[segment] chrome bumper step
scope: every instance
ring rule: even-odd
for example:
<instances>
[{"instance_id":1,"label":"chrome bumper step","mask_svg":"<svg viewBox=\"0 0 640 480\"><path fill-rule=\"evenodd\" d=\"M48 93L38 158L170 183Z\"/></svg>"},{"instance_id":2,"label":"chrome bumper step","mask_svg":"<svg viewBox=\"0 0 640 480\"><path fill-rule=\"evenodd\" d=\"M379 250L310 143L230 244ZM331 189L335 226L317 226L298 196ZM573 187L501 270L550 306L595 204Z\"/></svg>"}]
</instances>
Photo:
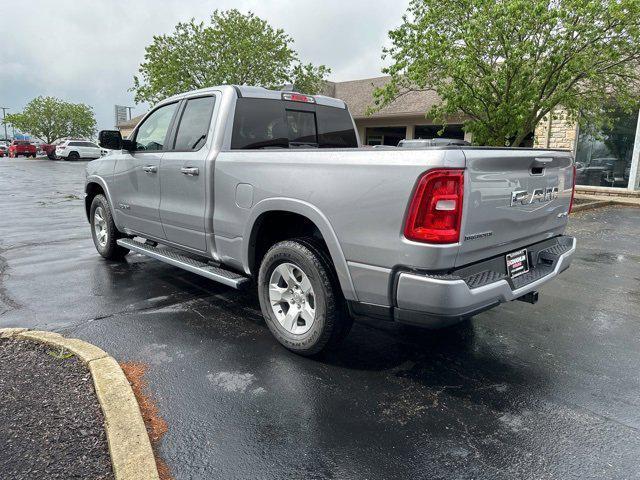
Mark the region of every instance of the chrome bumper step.
<instances>
[{"instance_id":1,"label":"chrome bumper step","mask_svg":"<svg viewBox=\"0 0 640 480\"><path fill-rule=\"evenodd\" d=\"M120 246L161 261L171 265L199 275L237 289L240 289L249 284L250 279L238 273L211 264L204 261L198 260L166 248L161 248L131 239L118 239L117 242Z\"/></svg>"}]
</instances>

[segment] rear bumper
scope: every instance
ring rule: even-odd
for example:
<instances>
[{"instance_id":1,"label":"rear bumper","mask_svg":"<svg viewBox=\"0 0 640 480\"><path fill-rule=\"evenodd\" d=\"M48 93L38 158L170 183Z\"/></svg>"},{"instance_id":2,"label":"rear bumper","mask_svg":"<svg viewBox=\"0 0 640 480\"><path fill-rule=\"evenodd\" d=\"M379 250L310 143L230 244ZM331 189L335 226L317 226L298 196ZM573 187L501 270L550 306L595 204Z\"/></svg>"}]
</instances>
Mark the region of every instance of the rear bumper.
<instances>
[{"instance_id":1,"label":"rear bumper","mask_svg":"<svg viewBox=\"0 0 640 480\"><path fill-rule=\"evenodd\" d=\"M508 278L505 271L500 271L499 267L504 261L501 256L446 275L431 275L414 272L401 272L397 276L395 306L393 310L393 316L396 321L428 327L437 328L453 324L504 302L514 300L536 290L568 268L576 249L576 238L561 236L534 246L529 246L530 263L531 267L530 272L515 279Z\"/></svg>"}]
</instances>

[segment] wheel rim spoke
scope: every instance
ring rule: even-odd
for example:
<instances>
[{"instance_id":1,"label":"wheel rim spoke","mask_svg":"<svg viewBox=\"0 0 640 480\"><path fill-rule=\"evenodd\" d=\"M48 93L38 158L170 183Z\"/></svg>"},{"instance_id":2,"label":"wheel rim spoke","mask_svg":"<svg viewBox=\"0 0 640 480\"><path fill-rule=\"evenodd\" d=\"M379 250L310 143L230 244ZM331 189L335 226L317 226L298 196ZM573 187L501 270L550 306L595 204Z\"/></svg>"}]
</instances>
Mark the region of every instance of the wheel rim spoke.
<instances>
[{"instance_id":1,"label":"wheel rim spoke","mask_svg":"<svg viewBox=\"0 0 640 480\"><path fill-rule=\"evenodd\" d=\"M286 300L284 297L287 290L286 288L282 288L277 285L271 284L269 290L270 300L272 305L280 304L283 300L288 301L288 297Z\"/></svg>"},{"instance_id":2,"label":"wheel rim spoke","mask_svg":"<svg viewBox=\"0 0 640 480\"><path fill-rule=\"evenodd\" d=\"M289 288L294 286L296 282L293 272L293 268L291 264L285 264L287 263L279 265L277 269L282 278Z\"/></svg>"},{"instance_id":3,"label":"wheel rim spoke","mask_svg":"<svg viewBox=\"0 0 640 480\"><path fill-rule=\"evenodd\" d=\"M300 311L297 306L292 305L289 309L283 320L282 324L287 331L294 332L297 321L300 315Z\"/></svg>"},{"instance_id":4,"label":"wheel rim spoke","mask_svg":"<svg viewBox=\"0 0 640 480\"><path fill-rule=\"evenodd\" d=\"M310 292L312 288L311 283L309 279L306 275L303 275L302 281L299 284L299 285L301 289L305 294L306 295Z\"/></svg>"},{"instance_id":5,"label":"wheel rim spoke","mask_svg":"<svg viewBox=\"0 0 640 480\"><path fill-rule=\"evenodd\" d=\"M313 322L315 317L315 313L314 309L311 308L308 302L301 308L300 315L302 319L306 322Z\"/></svg>"}]
</instances>

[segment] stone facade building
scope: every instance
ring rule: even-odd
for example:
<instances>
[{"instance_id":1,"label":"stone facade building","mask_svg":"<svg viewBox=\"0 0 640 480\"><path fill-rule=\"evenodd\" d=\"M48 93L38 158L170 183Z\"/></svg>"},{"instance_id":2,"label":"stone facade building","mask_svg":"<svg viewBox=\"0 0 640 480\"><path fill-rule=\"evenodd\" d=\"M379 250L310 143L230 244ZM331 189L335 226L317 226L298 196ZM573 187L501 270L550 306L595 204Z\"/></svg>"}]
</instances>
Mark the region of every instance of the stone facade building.
<instances>
[{"instance_id":1,"label":"stone facade building","mask_svg":"<svg viewBox=\"0 0 640 480\"><path fill-rule=\"evenodd\" d=\"M546 116L538 125L535 131L534 140L534 148L565 149L575 151L578 132L578 125L574 122L568 119L565 113L561 110L556 109L552 114Z\"/></svg>"}]
</instances>

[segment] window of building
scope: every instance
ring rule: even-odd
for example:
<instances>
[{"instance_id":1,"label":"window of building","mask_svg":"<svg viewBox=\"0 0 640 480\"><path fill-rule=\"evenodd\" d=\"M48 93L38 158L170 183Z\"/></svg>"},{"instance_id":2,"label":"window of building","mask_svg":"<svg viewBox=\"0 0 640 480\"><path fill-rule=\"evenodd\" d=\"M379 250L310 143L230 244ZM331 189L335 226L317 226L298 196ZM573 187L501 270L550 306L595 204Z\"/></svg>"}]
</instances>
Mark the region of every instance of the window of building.
<instances>
[{"instance_id":1,"label":"window of building","mask_svg":"<svg viewBox=\"0 0 640 480\"><path fill-rule=\"evenodd\" d=\"M366 128L366 145L376 145L397 146L400 141L406 138L406 127L382 127Z\"/></svg>"},{"instance_id":2,"label":"window of building","mask_svg":"<svg viewBox=\"0 0 640 480\"><path fill-rule=\"evenodd\" d=\"M444 128L444 133L438 134L443 127L443 125L417 125L415 128L414 139L431 139L439 137L464 140L463 124L447 124Z\"/></svg>"},{"instance_id":3,"label":"window of building","mask_svg":"<svg viewBox=\"0 0 640 480\"><path fill-rule=\"evenodd\" d=\"M367 135L367 145L371 146L382 145L383 143L383 136L381 135Z\"/></svg>"},{"instance_id":4,"label":"window of building","mask_svg":"<svg viewBox=\"0 0 640 480\"><path fill-rule=\"evenodd\" d=\"M581 125L576 150L576 184L584 185L628 188L638 117L638 111L631 114L619 112L613 115L611 127L596 129Z\"/></svg>"}]
</instances>

